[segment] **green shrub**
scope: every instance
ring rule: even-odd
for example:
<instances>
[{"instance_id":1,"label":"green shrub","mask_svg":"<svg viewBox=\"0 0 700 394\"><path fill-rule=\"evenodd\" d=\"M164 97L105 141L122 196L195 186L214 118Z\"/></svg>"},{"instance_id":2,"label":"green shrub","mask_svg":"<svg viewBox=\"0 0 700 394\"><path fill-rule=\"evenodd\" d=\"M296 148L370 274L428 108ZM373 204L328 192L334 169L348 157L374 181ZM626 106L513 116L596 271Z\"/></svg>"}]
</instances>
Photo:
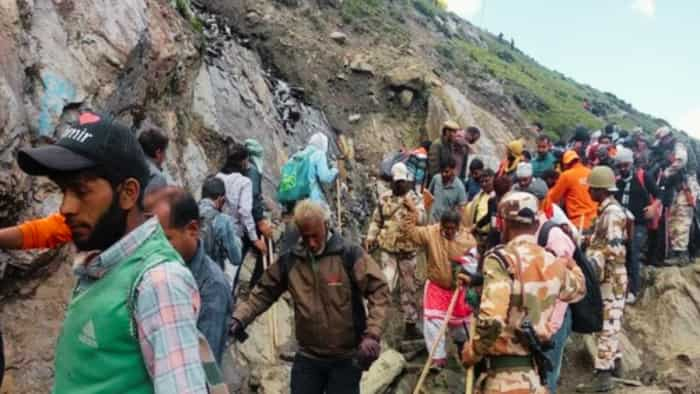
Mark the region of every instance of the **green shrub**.
<instances>
[{"instance_id":1,"label":"green shrub","mask_svg":"<svg viewBox=\"0 0 700 394\"><path fill-rule=\"evenodd\" d=\"M416 9L417 10L424 15L430 18L434 18L440 11L438 7L434 4L433 0L413 0L413 4Z\"/></svg>"}]
</instances>

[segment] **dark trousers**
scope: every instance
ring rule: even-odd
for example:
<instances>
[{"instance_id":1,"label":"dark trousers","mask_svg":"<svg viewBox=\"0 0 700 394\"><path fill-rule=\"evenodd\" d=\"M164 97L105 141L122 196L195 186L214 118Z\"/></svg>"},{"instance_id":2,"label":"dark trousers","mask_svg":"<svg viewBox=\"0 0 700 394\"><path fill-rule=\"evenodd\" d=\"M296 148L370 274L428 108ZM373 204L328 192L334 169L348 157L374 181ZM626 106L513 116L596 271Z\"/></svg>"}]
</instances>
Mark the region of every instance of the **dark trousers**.
<instances>
[{"instance_id":1,"label":"dark trousers","mask_svg":"<svg viewBox=\"0 0 700 394\"><path fill-rule=\"evenodd\" d=\"M263 257L259 250L257 249L247 235L245 235L242 240L242 261L244 261L249 251L255 254L255 264L250 281L249 289L252 289L259 280L264 272L263 265Z\"/></svg>"},{"instance_id":2,"label":"dark trousers","mask_svg":"<svg viewBox=\"0 0 700 394\"><path fill-rule=\"evenodd\" d=\"M360 383L362 372L359 368L353 365L352 359L336 360L319 360L310 358L297 353L293 365L291 375L291 394L360 394Z\"/></svg>"},{"instance_id":3,"label":"dark trousers","mask_svg":"<svg viewBox=\"0 0 700 394\"><path fill-rule=\"evenodd\" d=\"M640 258L642 247L646 243L648 231L645 224L641 223L642 224L635 224L634 230L634 234L631 241L626 262L627 271L629 280L628 281L628 288L629 292L635 295L638 295L641 286L640 265Z\"/></svg>"}]
</instances>

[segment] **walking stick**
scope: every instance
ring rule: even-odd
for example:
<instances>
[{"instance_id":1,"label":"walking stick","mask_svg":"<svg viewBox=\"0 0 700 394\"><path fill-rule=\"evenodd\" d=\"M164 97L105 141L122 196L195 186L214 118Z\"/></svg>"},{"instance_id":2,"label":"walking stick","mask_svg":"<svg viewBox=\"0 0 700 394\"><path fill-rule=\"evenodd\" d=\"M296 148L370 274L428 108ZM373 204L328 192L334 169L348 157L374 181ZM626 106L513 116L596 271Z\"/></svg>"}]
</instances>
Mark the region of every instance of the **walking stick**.
<instances>
[{"instance_id":1,"label":"walking stick","mask_svg":"<svg viewBox=\"0 0 700 394\"><path fill-rule=\"evenodd\" d=\"M342 224L341 197L341 185L340 178L336 178L337 196L337 210L338 224L338 228L342 231Z\"/></svg>"},{"instance_id":2,"label":"walking stick","mask_svg":"<svg viewBox=\"0 0 700 394\"><path fill-rule=\"evenodd\" d=\"M274 312L275 304L273 304L270 311L267 315L268 319L268 325L272 339L270 343L271 348L270 351L270 358L273 362L276 358L276 349L277 349L275 337L275 321ZM263 265L264 271L268 271L267 270L271 263L270 260L270 251L269 251L263 255ZM272 245L271 244L268 239L268 245Z\"/></svg>"},{"instance_id":3,"label":"walking stick","mask_svg":"<svg viewBox=\"0 0 700 394\"><path fill-rule=\"evenodd\" d=\"M272 326L272 343L275 350L276 350L279 344L278 336L277 317L277 306L278 302L275 302L272 306L271 312ZM274 263L275 259L272 239L268 239L268 266Z\"/></svg>"},{"instance_id":4,"label":"walking stick","mask_svg":"<svg viewBox=\"0 0 700 394\"><path fill-rule=\"evenodd\" d=\"M466 379L466 383L465 394L473 394L474 385L474 381L475 367L472 365L467 371ZM469 333L469 340L466 344L466 346L469 346L475 335L476 327L476 311L472 314L472 318L470 322Z\"/></svg>"},{"instance_id":5,"label":"walking stick","mask_svg":"<svg viewBox=\"0 0 700 394\"><path fill-rule=\"evenodd\" d=\"M455 290L453 294L445 317L438 335L433 343L427 360L423 368L419 379L413 394L419 394L423 384L428 372L433 356L442 337L444 336L448 326L449 320L451 318L458 296L460 292L461 286L458 286Z\"/></svg>"}]
</instances>

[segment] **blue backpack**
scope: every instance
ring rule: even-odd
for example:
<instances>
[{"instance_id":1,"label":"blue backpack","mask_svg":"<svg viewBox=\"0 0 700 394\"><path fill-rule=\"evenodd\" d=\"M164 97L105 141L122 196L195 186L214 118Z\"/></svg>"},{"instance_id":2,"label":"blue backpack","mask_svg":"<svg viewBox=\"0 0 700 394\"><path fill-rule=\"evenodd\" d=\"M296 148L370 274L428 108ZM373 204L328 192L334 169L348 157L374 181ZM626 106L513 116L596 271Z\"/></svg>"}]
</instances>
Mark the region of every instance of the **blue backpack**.
<instances>
[{"instance_id":1,"label":"blue backpack","mask_svg":"<svg viewBox=\"0 0 700 394\"><path fill-rule=\"evenodd\" d=\"M290 204L304 199L310 196L311 192L310 178L309 174L311 170L311 162L310 158L314 150L307 152L298 152L292 156L282 168L281 173L280 181L277 192L277 200L283 204Z\"/></svg>"}]
</instances>

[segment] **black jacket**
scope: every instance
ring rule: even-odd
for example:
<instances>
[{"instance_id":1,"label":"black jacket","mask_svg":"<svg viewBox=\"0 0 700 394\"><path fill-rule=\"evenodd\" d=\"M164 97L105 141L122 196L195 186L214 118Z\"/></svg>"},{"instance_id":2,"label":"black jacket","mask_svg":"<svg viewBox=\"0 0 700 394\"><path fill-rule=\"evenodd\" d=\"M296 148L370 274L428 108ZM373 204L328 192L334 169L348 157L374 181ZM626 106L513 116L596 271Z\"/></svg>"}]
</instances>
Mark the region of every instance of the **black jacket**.
<instances>
[{"instance_id":1,"label":"black jacket","mask_svg":"<svg viewBox=\"0 0 700 394\"><path fill-rule=\"evenodd\" d=\"M617 185L618 191L615 197L621 204L631 211L635 218L635 224L644 224L648 221L644 217L644 208L651 203L651 197L660 198L660 191L654 179L650 173L644 171L644 185L641 184L638 174L638 169L633 169L631 179L621 179L617 181Z\"/></svg>"}]
</instances>

